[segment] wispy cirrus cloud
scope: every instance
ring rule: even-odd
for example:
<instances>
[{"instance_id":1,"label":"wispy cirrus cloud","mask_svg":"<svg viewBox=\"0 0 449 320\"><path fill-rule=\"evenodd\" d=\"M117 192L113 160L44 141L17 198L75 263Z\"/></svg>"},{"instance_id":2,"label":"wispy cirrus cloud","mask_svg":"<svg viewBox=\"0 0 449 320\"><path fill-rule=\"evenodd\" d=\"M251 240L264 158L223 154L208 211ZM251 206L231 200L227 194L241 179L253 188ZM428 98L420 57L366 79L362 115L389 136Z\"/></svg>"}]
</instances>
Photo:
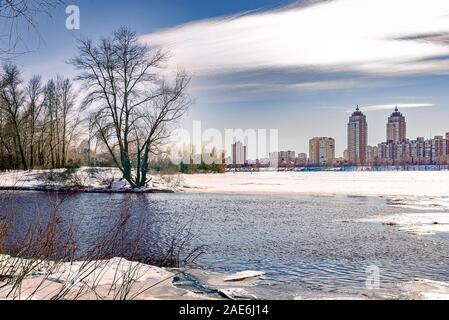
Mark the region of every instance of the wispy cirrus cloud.
<instances>
[{"instance_id":1,"label":"wispy cirrus cloud","mask_svg":"<svg viewBox=\"0 0 449 320\"><path fill-rule=\"evenodd\" d=\"M373 88L385 86L387 82L383 81L365 80L336 80L306 81L300 82L280 83L265 81L267 82L225 82L213 84L209 84L205 83L201 84L196 84L193 88L197 91L226 91L235 90L237 91L244 90L248 92L291 92L324 91L341 90L357 88Z\"/></svg>"},{"instance_id":2,"label":"wispy cirrus cloud","mask_svg":"<svg viewBox=\"0 0 449 320\"><path fill-rule=\"evenodd\" d=\"M328 68L371 75L376 74L389 75L449 72L449 59L441 58L449 55L449 50L445 35L449 35L449 0L434 0L430 2L418 0L335 0L323 1L304 7L299 5L268 11L198 21L141 37L142 41L154 45L160 45L172 51L175 63L186 68L195 75L205 75L229 73L244 70L250 71L266 68L314 68L321 70Z\"/></svg>"},{"instance_id":3,"label":"wispy cirrus cloud","mask_svg":"<svg viewBox=\"0 0 449 320\"><path fill-rule=\"evenodd\" d=\"M396 106L400 109L407 109L424 108L428 108L436 106L432 103L392 103L390 104L384 104L374 105L362 106L361 109L364 112L370 112L386 110L393 110ZM353 110L348 110L348 113L353 112Z\"/></svg>"}]
</instances>

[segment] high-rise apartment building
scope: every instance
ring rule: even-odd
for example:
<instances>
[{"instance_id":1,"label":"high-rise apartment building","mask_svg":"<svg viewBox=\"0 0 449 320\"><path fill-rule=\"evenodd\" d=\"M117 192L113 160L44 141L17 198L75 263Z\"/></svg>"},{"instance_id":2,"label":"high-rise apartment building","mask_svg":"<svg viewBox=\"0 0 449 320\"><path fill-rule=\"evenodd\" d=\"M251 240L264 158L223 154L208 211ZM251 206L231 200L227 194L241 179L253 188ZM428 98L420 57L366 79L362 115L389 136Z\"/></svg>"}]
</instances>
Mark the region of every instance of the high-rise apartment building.
<instances>
[{"instance_id":1,"label":"high-rise apartment building","mask_svg":"<svg viewBox=\"0 0 449 320\"><path fill-rule=\"evenodd\" d=\"M323 137L317 137L309 140L309 160L310 164L324 166L330 166L334 164L335 158L335 141L333 138Z\"/></svg>"},{"instance_id":2,"label":"high-rise apartment building","mask_svg":"<svg viewBox=\"0 0 449 320\"><path fill-rule=\"evenodd\" d=\"M436 136L432 141L432 152L433 156L432 158L432 162L436 164L441 164L445 162L446 161L447 149L447 143L446 138L445 140L443 136Z\"/></svg>"},{"instance_id":3,"label":"high-rise apartment building","mask_svg":"<svg viewBox=\"0 0 449 320\"><path fill-rule=\"evenodd\" d=\"M235 166L242 166L246 164L247 162L247 147L243 145L244 144L239 141L232 145L232 164Z\"/></svg>"},{"instance_id":4,"label":"high-rise apartment building","mask_svg":"<svg viewBox=\"0 0 449 320\"><path fill-rule=\"evenodd\" d=\"M348 127L348 160L349 164L354 165L367 165L367 154L368 132L368 126L366 116L361 112L359 107L357 106L356 110L351 116L349 120Z\"/></svg>"},{"instance_id":5,"label":"high-rise apartment building","mask_svg":"<svg viewBox=\"0 0 449 320\"><path fill-rule=\"evenodd\" d=\"M389 142L398 143L403 141L406 140L406 121L404 116L399 111L397 106L395 110L388 119L387 128L387 142Z\"/></svg>"}]
</instances>

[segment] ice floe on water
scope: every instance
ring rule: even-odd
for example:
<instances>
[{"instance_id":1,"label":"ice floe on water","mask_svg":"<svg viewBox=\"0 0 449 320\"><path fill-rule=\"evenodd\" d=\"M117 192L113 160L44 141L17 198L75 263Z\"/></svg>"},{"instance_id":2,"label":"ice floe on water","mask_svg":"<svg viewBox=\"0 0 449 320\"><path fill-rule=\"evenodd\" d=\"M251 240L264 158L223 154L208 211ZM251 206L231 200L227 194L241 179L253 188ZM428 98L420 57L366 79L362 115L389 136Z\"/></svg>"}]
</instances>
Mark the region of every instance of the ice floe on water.
<instances>
[{"instance_id":1,"label":"ice floe on water","mask_svg":"<svg viewBox=\"0 0 449 320\"><path fill-rule=\"evenodd\" d=\"M411 196L393 197L385 197L387 201L387 204L394 206L416 210L437 211L449 211L449 197L429 197Z\"/></svg>"},{"instance_id":2,"label":"ice floe on water","mask_svg":"<svg viewBox=\"0 0 449 320\"><path fill-rule=\"evenodd\" d=\"M437 233L449 233L449 213L445 212L424 212L422 213L406 213L394 215L360 219L359 221L363 222L382 223L394 227L412 234L421 235L433 235Z\"/></svg>"},{"instance_id":3,"label":"ice floe on water","mask_svg":"<svg viewBox=\"0 0 449 320\"><path fill-rule=\"evenodd\" d=\"M314 293L316 294L304 293L296 296L293 300L449 300L449 283L418 278L410 281L387 286L375 289L357 288L348 288L330 293Z\"/></svg>"},{"instance_id":4,"label":"ice floe on water","mask_svg":"<svg viewBox=\"0 0 449 320\"><path fill-rule=\"evenodd\" d=\"M222 279L226 282L231 282L240 281L251 278L257 278L262 276L266 273L265 272L255 271L243 271L227 276L226 276Z\"/></svg>"},{"instance_id":5,"label":"ice floe on water","mask_svg":"<svg viewBox=\"0 0 449 320\"><path fill-rule=\"evenodd\" d=\"M271 299L276 296L275 292L270 289L269 282L264 278L265 272L261 271L253 271L249 270L231 274L224 274L206 270L196 269L190 269L185 272L183 282L177 284L182 284L182 287L189 288L195 293L205 293L218 299L244 300Z\"/></svg>"},{"instance_id":6,"label":"ice floe on water","mask_svg":"<svg viewBox=\"0 0 449 320\"><path fill-rule=\"evenodd\" d=\"M373 217L357 220L361 222L382 223L396 228L402 231L417 235L432 235L444 233L449 233L449 198L445 197L388 197L386 202L390 205L402 208L413 210L414 212L391 215L384 215L376 217Z\"/></svg>"}]
</instances>

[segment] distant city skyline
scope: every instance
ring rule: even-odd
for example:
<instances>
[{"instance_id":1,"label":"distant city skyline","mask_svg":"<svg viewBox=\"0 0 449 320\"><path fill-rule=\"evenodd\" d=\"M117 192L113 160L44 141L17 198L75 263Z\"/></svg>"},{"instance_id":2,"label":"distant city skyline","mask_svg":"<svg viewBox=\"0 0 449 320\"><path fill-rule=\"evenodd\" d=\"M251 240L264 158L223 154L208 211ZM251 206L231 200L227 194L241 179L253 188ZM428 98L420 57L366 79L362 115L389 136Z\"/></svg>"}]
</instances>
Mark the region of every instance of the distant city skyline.
<instances>
[{"instance_id":1,"label":"distant city skyline","mask_svg":"<svg viewBox=\"0 0 449 320\"><path fill-rule=\"evenodd\" d=\"M416 165L449 164L449 126L446 132L428 138L421 136L415 138L407 136L407 123L406 116L396 106L390 115L386 119L386 132L383 140L371 145L367 143L369 134L369 121L358 105L355 110L350 116L347 126L347 146L342 155L336 155L335 150L336 140L332 137L314 137L309 139L309 148L308 153L299 152L292 150L286 151L281 149L270 152L268 158L252 159L247 159L247 149L254 146L238 141L232 145L231 165L262 165L268 163L273 167L294 167L307 165L329 167L345 164L356 166L389 165Z\"/></svg>"}]
</instances>

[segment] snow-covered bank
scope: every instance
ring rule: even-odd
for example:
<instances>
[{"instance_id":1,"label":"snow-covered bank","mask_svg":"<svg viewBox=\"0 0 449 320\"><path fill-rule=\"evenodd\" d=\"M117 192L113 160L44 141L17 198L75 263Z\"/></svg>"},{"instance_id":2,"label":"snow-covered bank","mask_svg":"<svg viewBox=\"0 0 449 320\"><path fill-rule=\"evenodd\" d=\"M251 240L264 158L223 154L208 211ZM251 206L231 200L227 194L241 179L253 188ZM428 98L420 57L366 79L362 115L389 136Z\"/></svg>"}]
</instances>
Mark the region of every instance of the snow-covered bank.
<instances>
[{"instance_id":1,"label":"snow-covered bank","mask_svg":"<svg viewBox=\"0 0 449 320\"><path fill-rule=\"evenodd\" d=\"M210 282L205 281L203 285L210 285L208 292L200 290L181 288L182 284L178 278L188 270L161 268L119 258L101 261L79 261L68 263L31 260L16 258L5 255L0 255L0 299L37 300L62 299L69 300L190 300L233 299L257 299L256 296L247 294L244 288L255 285L264 272L248 271L232 274L217 274L198 269L197 274L206 275ZM194 269L191 274L196 274Z\"/></svg>"},{"instance_id":2,"label":"snow-covered bank","mask_svg":"<svg viewBox=\"0 0 449 320\"><path fill-rule=\"evenodd\" d=\"M225 193L270 194L302 194L380 196L412 196L435 197L449 197L449 171L420 172L416 171L399 171L395 172L278 172L248 173L209 174L201 175L184 175L185 184L190 187L186 190L192 192Z\"/></svg>"},{"instance_id":3,"label":"snow-covered bank","mask_svg":"<svg viewBox=\"0 0 449 320\"><path fill-rule=\"evenodd\" d=\"M177 191L180 181L178 176L165 176L153 175L148 177L149 181L146 187L136 190L131 188L121 177L122 176L119 170L114 168L85 168L87 167L73 170L67 170L63 169L57 170L12 171L8 172L0 172L0 190L39 191L72 191L92 193L118 193L139 192L144 193L167 192L172 192Z\"/></svg>"},{"instance_id":4,"label":"snow-covered bank","mask_svg":"<svg viewBox=\"0 0 449 320\"><path fill-rule=\"evenodd\" d=\"M274 286L264 278L264 272L254 271L247 271L234 274L222 274L199 269L185 270L169 270L126 260L119 258L101 261L62 263L29 260L0 255L0 300L46 300L53 299L76 300L203 300L220 299L243 300L277 299L279 287ZM290 297L296 300L358 300L362 299L385 300L433 300L438 299L449 300L449 283L423 279L415 280L374 289L359 287L342 288L332 293L308 290ZM185 289L182 280L176 279L184 272L196 279L196 286ZM17 280L21 278L20 285L14 286Z\"/></svg>"},{"instance_id":5,"label":"snow-covered bank","mask_svg":"<svg viewBox=\"0 0 449 320\"><path fill-rule=\"evenodd\" d=\"M173 285L173 280L176 275L174 272L152 266L117 258L105 261L62 263L51 263L13 258L0 254L0 275L4 278L0 280L0 299L24 299L45 300L55 298L63 299L100 300L135 299L141 300L170 299L203 299L208 298L193 293L187 290L178 288ZM28 268L27 276L23 280L19 288L14 289L11 280L21 275L21 268ZM15 274L8 274L11 270L15 270ZM13 265L21 267L8 267Z\"/></svg>"}]
</instances>

